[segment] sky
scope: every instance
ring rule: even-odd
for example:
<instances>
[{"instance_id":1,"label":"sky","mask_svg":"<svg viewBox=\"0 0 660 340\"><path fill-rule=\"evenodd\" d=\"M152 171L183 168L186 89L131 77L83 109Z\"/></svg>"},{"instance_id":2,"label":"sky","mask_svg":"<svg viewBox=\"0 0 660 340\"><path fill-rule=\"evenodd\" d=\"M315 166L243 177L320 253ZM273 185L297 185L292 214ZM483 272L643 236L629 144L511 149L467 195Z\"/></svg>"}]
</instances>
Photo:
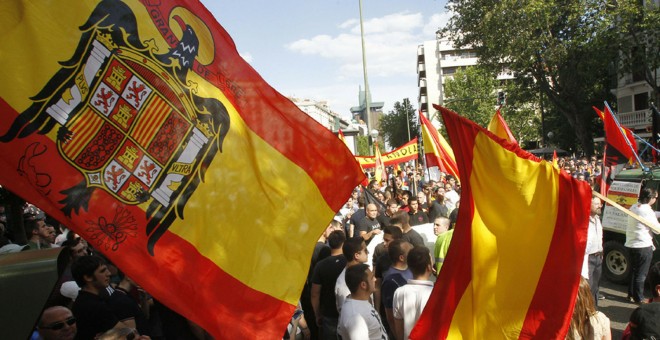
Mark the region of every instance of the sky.
<instances>
[{"instance_id":1,"label":"sky","mask_svg":"<svg viewBox=\"0 0 660 340\"><path fill-rule=\"evenodd\" d=\"M350 108L359 105L358 98L360 87L364 88L358 0L281 0L277 1L255 0L201 0L232 37L241 56L252 65L268 83L283 95L302 99L325 100L331 109L345 118L350 118ZM384 113L392 111L394 102L409 98L413 106L417 109L417 46L426 41L435 40L435 32L447 22L449 15L445 8L446 0L362 0L366 50L368 79L372 102L384 102Z\"/></svg>"}]
</instances>

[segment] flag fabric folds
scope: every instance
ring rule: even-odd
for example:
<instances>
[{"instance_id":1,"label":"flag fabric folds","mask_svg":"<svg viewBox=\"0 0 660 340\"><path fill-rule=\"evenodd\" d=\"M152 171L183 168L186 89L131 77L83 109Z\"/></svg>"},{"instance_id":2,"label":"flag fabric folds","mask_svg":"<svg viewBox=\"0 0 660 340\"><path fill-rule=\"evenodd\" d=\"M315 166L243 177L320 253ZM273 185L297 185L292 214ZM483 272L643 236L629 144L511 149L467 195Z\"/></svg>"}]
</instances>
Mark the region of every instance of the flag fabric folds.
<instances>
[{"instance_id":1,"label":"flag fabric folds","mask_svg":"<svg viewBox=\"0 0 660 340\"><path fill-rule=\"evenodd\" d=\"M556 168L558 168L559 167L558 162L558 158L556 150L553 150L552 163L552 165Z\"/></svg>"},{"instance_id":2,"label":"flag fabric folds","mask_svg":"<svg viewBox=\"0 0 660 340\"><path fill-rule=\"evenodd\" d=\"M322 231L364 176L351 153L334 135L269 86L239 55L230 36L197 0L131 1L105 0L97 2L87 1L44 2L12 1L0 4L0 38L7 51L0 53L2 65L0 91L0 184L35 205L88 240L96 248L157 299L221 339L280 338L296 307L307 273L312 249Z\"/></svg>"},{"instance_id":3,"label":"flag fabric folds","mask_svg":"<svg viewBox=\"0 0 660 340\"><path fill-rule=\"evenodd\" d=\"M517 141L513 135L501 114L499 107L496 112L493 116L488 126L488 130L497 136L506 140L513 143L517 143Z\"/></svg>"},{"instance_id":4,"label":"flag fabric folds","mask_svg":"<svg viewBox=\"0 0 660 340\"><path fill-rule=\"evenodd\" d=\"M375 160L374 179L379 183L383 180L387 180L387 174L385 169L385 165L381 156L381 153L377 142L374 142L374 154L375 154L374 158Z\"/></svg>"},{"instance_id":5,"label":"flag fabric folds","mask_svg":"<svg viewBox=\"0 0 660 340\"><path fill-rule=\"evenodd\" d=\"M600 190L602 195L606 196L610 185L617 174L622 171L626 163L630 163L635 161L636 157L637 144L632 131L625 127L619 127L608 106L604 106L606 108L602 111L595 107L592 107L603 121L605 133L605 145L601 176L601 181Z\"/></svg>"},{"instance_id":6,"label":"flag fabric folds","mask_svg":"<svg viewBox=\"0 0 660 340\"><path fill-rule=\"evenodd\" d=\"M577 292L586 241L590 206L591 190L586 182L580 182L513 144L506 142L472 122L443 107L435 106L441 112L451 141L455 148L462 183L461 206L451 245L429 301L411 335L411 339L530 339L563 339L567 333Z\"/></svg>"},{"instance_id":7,"label":"flag fabric folds","mask_svg":"<svg viewBox=\"0 0 660 340\"><path fill-rule=\"evenodd\" d=\"M459 178L459 175L453 151L451 147L444 138L423 114L419 114L425 158L427 167L437 166L440 171L453 175L455 178Z\"/></svg>"}]
</instances>

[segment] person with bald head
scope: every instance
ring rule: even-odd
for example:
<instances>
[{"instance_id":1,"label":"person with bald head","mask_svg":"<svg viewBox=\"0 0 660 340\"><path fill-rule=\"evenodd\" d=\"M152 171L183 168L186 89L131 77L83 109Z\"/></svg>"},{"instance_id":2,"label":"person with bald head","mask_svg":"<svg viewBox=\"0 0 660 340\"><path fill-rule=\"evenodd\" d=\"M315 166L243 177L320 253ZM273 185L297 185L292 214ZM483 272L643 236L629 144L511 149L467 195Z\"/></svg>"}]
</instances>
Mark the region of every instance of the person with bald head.
<instances>
[{"instance_id":1,"label":"person with bald head","mask_svg":"<svg viewBox=\"0 0 660 340\"><path fill-rule=\"evenodd\" d=\"M377 218L378 214L378 209L376 205L372 203L366 205L366 215L363 219L359 221L356 230L356 234L364 239L367 244L368 244L374 236L381 233L381 226Z\"/></svg>"},{"instance_id":2,"label":"person with bald head","mask_svg":"<svg viewBox=\"0 0 660 340\"><path fill-rule=\"evenodd\" d=\"M68 308L61 306L52 306L54 307L49 307L44 310L39 321L37 329L41 339L46 340L71 340L75 338L77 332L76 319Z\"/></svg>"}]
</instances>

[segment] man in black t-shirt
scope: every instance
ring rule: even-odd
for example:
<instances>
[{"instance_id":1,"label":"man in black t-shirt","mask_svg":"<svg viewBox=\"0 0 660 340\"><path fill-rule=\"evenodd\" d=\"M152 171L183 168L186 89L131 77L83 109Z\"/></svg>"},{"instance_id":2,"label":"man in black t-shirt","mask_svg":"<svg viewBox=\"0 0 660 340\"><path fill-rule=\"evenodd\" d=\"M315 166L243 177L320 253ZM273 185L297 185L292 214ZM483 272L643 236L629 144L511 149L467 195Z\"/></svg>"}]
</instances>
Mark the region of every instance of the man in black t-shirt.
<instances>
[{"instance_id":1,"label":"man in black t-shirt","mask_svg":"<svg viewBox=\"0 0 660 340\"><path fill-rule=\"evenodd\" d=\"M378 213L378 209L376 205L369 203L366 208L366 216L359 222L355 231L355 236L360 236L369 244L373 236L381 233L381 226L377 218Z\"/></svg>"},{"instance_id":2,"label":"man in black t-shirt","mask_svg":"<svg viewBox=\"0 0 660 340\"><path fill-rule=\"evenodd\" d=\"M409 204L410 210L408 213L411 226L419 225L429 223L428 215L423 211L419 209L419 203L418 198L414 197L409 200Z\"/></svg>"},{"instance_id":3,"label":"man in black t-shirt","mask_svg":"<svg viewBox=\"0 0 660 340\"><path fill-rule=\"evenodd\" d=\"M108 306L105 298L99 295L109 286L111 273L110 272L104 260L96 256L81 256L72 264L71 271L75 281L81 289L73 305L72 309L73 313L77 320L77 325L78 331L76 339L94 339L98 333L102 333L110 329L128 327L118 319Z\"/></svg>"},{"instance_id":4,"label":"man in black t-shirt","mask_svg":"<svg viewBox=\"0 0 660 340\"><path fill-rule=\"evenodd\" d=\"M342 249L343 244L346 239L344 232L340 230L332 232L328 237L328 243L331 249L330 256L318 262L315 267L312 277L311 297L312 305L316 319L316 322L320 329L320 339L337 339L337 326L339 314L336 307L335 288L335 284L339 275L346 266L346 258L343 256ZM314 322L310 320L307 322Z\"/></svg>"},{"instance_id":5,"label":"man in black t-shirt","mask_svg":"<svg viewBox=\"0 0 660 340\"><path fill-rule=\"evenodd\" d=\"M403 233L402 239L409 242L415 246L424 246L424 240L420 234L410 227L409 218L408 212L400 211L399 210L391 220L392 225L395 225L401 228Z\"/></svg>"}]
</instances>

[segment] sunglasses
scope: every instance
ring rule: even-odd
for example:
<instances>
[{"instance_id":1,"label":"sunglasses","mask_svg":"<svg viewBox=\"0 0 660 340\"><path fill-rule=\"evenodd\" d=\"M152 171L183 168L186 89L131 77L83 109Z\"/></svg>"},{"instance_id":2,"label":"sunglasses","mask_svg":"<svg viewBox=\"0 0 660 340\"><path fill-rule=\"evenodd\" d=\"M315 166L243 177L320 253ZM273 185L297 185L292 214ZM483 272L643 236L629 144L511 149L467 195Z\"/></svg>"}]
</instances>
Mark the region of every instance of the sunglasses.
<instances>
[{"instance_id":1,"label":"sunglasses","mask_svg":"<svg viewBox=\"0 0 660 340\"><path fill-rule=\"evenodd\" d=\"M54 323L50 325L39 327L43 329L58 330L64 328L65 324L71 326L76 323L76 317L72 316L66 319L66 320Z\"/></svg>"}]
</instances>

